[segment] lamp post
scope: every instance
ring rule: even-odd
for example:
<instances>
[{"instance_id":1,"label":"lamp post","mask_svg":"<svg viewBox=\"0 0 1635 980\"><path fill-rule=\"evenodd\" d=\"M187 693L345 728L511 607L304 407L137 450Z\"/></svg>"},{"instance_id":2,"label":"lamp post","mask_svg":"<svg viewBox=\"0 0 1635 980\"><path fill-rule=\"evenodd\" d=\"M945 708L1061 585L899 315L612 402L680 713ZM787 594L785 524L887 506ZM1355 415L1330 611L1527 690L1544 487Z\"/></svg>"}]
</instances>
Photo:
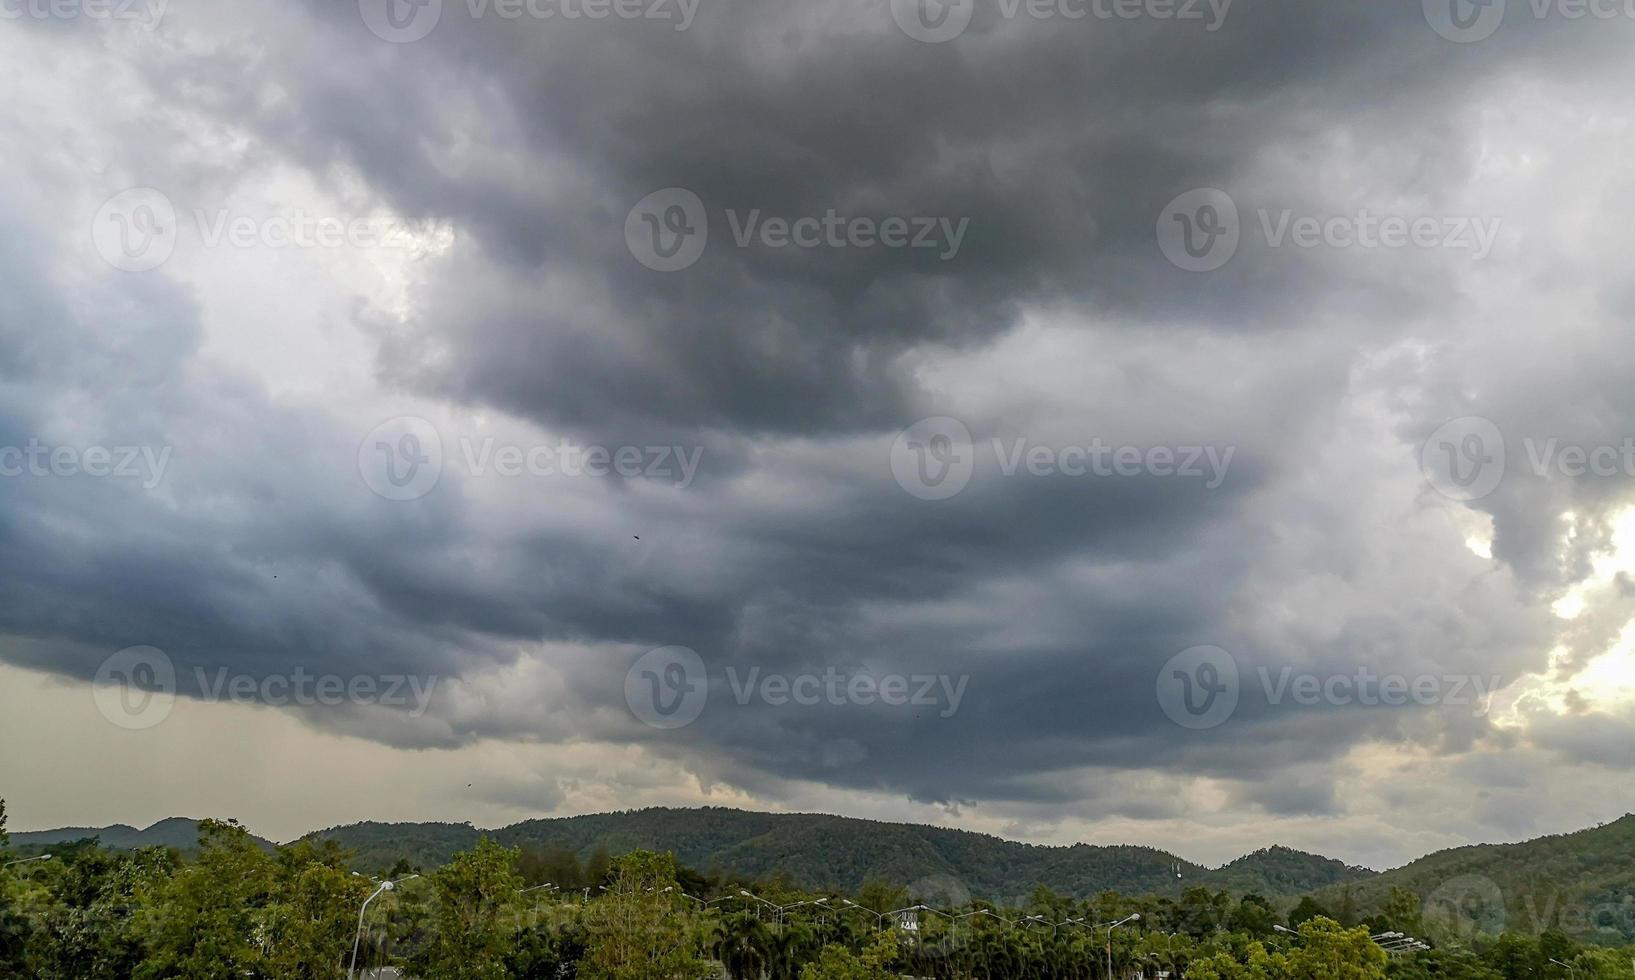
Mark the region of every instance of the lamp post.
<instances>
[{"instance_id":1,"label":"lamp post","mask_svg":"<svg viewBox=\"0 0 1635 980\"><path fill-rule=\"evenodd\" d=\"M53 855L48 853L40 856L16 860L0 864L0 868L9 867L16 865L39 861L48 861L52 859Z\"/></svg>"},{"instance_id":2,"label":"lamp post","mask_svg":"<svg viewBox=\"0 0 1635 980\"><path fill-rule=\"evenodd\" d=\"M1120 921L1110 924L1107 928L1106 959L1108 980L1112 980L1112 958L1111 954L1112 934L1117 928L1132 922L1137 922L1141 920L1141 916L1138 912L1133 914Z\"/></svg>"},{"instance_id":3,"label":"lamp post","mask_svg":"<svg viewBox=\"0 0 1635 980\"><path fill-rule=\"evenodd\" d=\"M1024 916L1020 921L1025 922L1037 922L1043 925L1050 925L1052 929L1052 935L1055 934L1057 924L1041 915Z\"/></svg>"},{"instance_id":4,"label":"lamp post","mask_svg":"<svg viewBox=\"0 0 1635 980\"><path fill-rule=\"evenodd\" d=\"M709 904L700 899L691 895L680 889L673 886L667 886L661 890L665 893L671 893L679 895L698 904L701 908L707 909Z\"/></svg>"},{"instance_id":5,"label":"lamp post","mask_svg":"<svg viewBox=\"0 0 1635 980\"><path fill-rule=\"evenodd\" d=\"M358 924L348 974L348 980L352 980L355 974L356 964L364 923L364 919L368 906L382 893L394 890L398 883L420 877L416 874L395 882L389 880L381 883L372 895L365 901L360 909Z\"/></svg>"},{"instance_id":6,"label":"lamp post","mask_svg":"<svg viewBox=\"0 0 1635 980\"><path fill-rule=\"evenodd\" d=\"M842 899L842 903L849 908L857 910L866 914L874 916L877 920L877 929L883 929L883 924L884 914L875 912L848 899Z\"/></svg>"},{"instance_id":7,"label":"lamp post","mask_svg":"<svg viewBox=\"0 0 1635 980\"><path fill-rule=\"evenodd\" d=\"M1558 959L1550 958L1549 962L1562 966L1568 970L1570 977L1576 977L1576 970L1572 965Z\"/></svg>"}]
</instances>

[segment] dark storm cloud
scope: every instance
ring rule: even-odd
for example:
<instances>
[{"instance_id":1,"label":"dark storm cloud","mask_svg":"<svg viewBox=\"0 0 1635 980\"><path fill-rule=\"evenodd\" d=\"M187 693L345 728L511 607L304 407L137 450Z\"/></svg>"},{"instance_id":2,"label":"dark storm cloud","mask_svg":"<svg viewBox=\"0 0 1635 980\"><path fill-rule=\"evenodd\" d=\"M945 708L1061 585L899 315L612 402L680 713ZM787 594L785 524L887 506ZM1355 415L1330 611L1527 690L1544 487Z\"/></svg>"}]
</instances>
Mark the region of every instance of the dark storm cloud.
<instances>
[{"instance_id":1,"label":"dark storm cloud","mask_svg":"<svg viewBox=\"0 0 1635 980\"><path fill-rule=\"evenodd\" d=\"M60 231L35 214L4 238L0 443L26 440L95 392L94 421L177 450L163 495L104 484L1 482L0 540L17 560L0 571L6 658L86 678L102 652L146 642L192 665L266 673L305 663L340 672L403 670L470 679L543 642L572 646L551 711L437 711L448 726L430 734L343 717L312 721L412 746L488 738L636 741L721 781L776 800L792 779L940 802L1084 803L1089 813L1158 819L1178 812L1141 794L1088 786L1083 771L1160 770L1236 779L1235 805L1277 815L1332 814L1343 807L1331 781L1278 782L1289 764L1338 760L1362 741L1411 742L1453 752L1494 737L1484 719L1449 705L1399 712L1267 704L1254 671L1519 674L1536 668L1554 633L1540 597L1586 568L1593 542L1559 568L1560 510L1579 505L1590 523L1629 495L1627 486L1514 480L1476 507L1495 516L1497 567L1468 554L1453 529L1379 503L1422 493L1412 449L1446 417L1488 413L1504 427L1610 439L1635 419L1610 310L1629 293L1606 292L1606 323L1576 328L1601 359L1554 363L1482 347L1454 329L1474 289L1468 256L1277 251L1256 240L1259 208L1321 214L1355 210L1363 186L1432 214L1451 207L1482 161L1472 99L1513 73L1551 69L1562 86L1589 85L1610 50L1605 38L1517 22L1487 45L1452 46L1430 31L1416 5L1236 3L1219 32L1171 22L1000 22L988 4L958 42L920 45L896 30L886 4L704 3L696 24L472 21L455 2L430 38L397 46L370 35L350 3L252 9L250 28L178 2L169 16L213 43L163 45L138 67L163 98L243 138L214 163L149 147L132 152L139 177L211 198L254 169L288 163L415 218L453 223L455 247L417 273L407 314L362 306L356 313L386 390L506 412L588 441L701 446L704 466L688 489L588 480L574 498L497 499L475 480L454 478L412 505L375 499L357 478L358 427L337 408L287 405L249 377L204 369L199 312L174 278L83 273L71 287L29 258ZM1004 477L986 446L1017 437L1058 445L1100 437L1130 445L1207 445L1236 451L1220 487L1171 478ZM958 711L731 703L725 671L936 674L967 681ZM958 253L735 247L727 210L771 216L932 216L970 222ZM920 501L892 480L890 438L923 415L959 414L984 454L971 486L951 501ZM1192 275L1164 260L1153 229L1168 200L1199 185L1229 189L1243 211L1243 249L1218 274ZM1216 733L1188 731L1166 718L1153 692L1161 664L1198 643L1237 655L1247 689L1238 713ZM624 707L625 670L646 648L691 646L711 668L710 708L677 733L642 728ZM646 194L672 185L695 191L708 209L711 240L696 265L672 274L644 268L626 248L625 215ZM1375 411L1400 422L1401 445L1369 444L1349 412L1384 350L1421 338L1436 355L1396 366ZM522 779L487 791L517 805L550 805L560 794ZM1052 319L1063 337L1029 340L1026 317ZM1600 414L1557 402L1583 384ZM1585 628L1584 649L1609 635L1601 621ZM1552 745L1586 754L1567 730Z\"/></svg>"}]
</instances>

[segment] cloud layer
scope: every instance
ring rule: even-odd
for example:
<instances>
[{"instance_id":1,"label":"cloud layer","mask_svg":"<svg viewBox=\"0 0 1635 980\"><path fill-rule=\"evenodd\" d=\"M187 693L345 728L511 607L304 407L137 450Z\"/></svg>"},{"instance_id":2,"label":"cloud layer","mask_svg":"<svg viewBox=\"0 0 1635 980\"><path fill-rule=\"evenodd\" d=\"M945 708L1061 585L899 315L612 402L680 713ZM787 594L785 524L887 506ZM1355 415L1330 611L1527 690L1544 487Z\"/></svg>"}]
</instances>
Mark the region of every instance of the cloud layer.
<instances>
[{"instance_id":1,"label":"cloud layer","mask_svg":"<svg viewBox=\"0 0 1635 980\"><path fill-rule=\"evenodd\" d=\"M1436 7L1280 2L1184 5L952 3L964 32L938 44L910 37L940 5L718 1L650 5L325 3L213 5L174 0L155 24L69 15L1 21L0 154L14 163L0 187L0 446L48 454L0 481L0 661L83 683L124 647L162 649L188 703L220 675L435 678L426 712L379 704L279 705L321 739L361 741L387 759L478 759L477 794L426 792L391 820L477 807L497 819L640 802L724 801L948 821L1035 838L1192 836L1225 856L1266 842L1268 823L1288 839L1383 865L1445 843L1573 828L1630 808L1612 790L1635 729L1625 550L1620 537L1635 473L1608 452L1635 432L1627 261L1632 21L1512 3L1490 37L1449 37ZM1220 674L1173 675L1170 658L1204 644L1230 654L1237 708L1212 726L1184 713ZM1189 271L1174 248L1225 220L1236 250L1209 271ZM94 448L147 448L131 478L92 476ZM697 683L708 695L688 725L644 715ZM655 250L690 227L696 256L678 271L657 271ZM1568 808L1532 782L1599 788L1593 812ZM1424 685L1424 695L1367 703L1368 676ZM698 660L659 659L651 677L631 668L648 651L674 646ZM12 803L46 823L75 796ZM23 704L6 721L8 743L44 721ZM1203 187L1234 216L1172 204ZM962 490L921 479L958 466ZM925 247L887 242L890 218ZM1471 466L1503 477L1471 493Z\"/></svg>"}]
</instances>

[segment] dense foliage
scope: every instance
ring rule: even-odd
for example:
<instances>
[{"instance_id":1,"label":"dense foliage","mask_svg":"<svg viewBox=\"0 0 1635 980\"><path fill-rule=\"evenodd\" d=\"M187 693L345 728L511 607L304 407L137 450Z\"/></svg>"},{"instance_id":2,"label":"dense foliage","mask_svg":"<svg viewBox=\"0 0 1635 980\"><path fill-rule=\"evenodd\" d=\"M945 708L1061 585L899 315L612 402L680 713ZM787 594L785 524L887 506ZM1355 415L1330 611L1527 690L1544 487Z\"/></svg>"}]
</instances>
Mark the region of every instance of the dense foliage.
<instances>
[{"instance_id":1,"label":"dense foliage","mask_svg":"<svg viewBox=\"0 0 1635 980\"><path fill-rule=\"evenodd\" d=\"M1385 874L1319 892L1317 898L1337 907L1348 900L1364 915L1383 908L1395 889L1424 896L1432 907L1428 913L1468 932L1509 930L1530 933L1556 929L1582 940L1611 945L1635 940L1635 815L1615 822L1571 834L1544 837L1518 844L1470 846L1439 852Z\"/></svg>"},{"instance_id":2,"label":"dense foliage","mask_svg":"<svg viewBox=\"0 0 1635 980\"><path fill-rule=\"evenodd\" d=\"M724 973L734 980L884 980L891 977L1000 980L1117 980L1162 974L1199 980L1576 980L1580 977L1635 979L1630 949L1584 946L1560 931L1488 934L1438 920L1426 897L1397 889L1365 919L1307 896L1299 905L1202 887L1136 899L1110 890L1079 899L1040 886L1021 901L1001 903L975 898L945 904L921 889L873 879L847 895L805 891L783 880L690 871L669 853L638 849L612 857L595 850L583 860L570 849L526 850L483 838L421 874L402 861L382 881L348 870L349 855L333 842L309 840L269 850L234 822L204 821L191 858L164 847L115 852L88 841L54 849L53 859L0 868L0 977L167 980L344 978L356 943L360 969L394 963L411 976L452 980L704 980ZM1391 957L1381 946L1393 933L1410 933L1435 948ZM15 859L4 838L4 807L0 804L0 864Z\"/></svg>"},{"instance_id":3,"label":"dense foliage","mask_svg":"<svg viewBox=\"0 0 1635 980\"><path fill-rule=\"evenodd\" d=\"M1035 846L964 831L812 814L771 814L720 808L654 809L527 821L489 833L499 842L531 851L569 853L586 860L598 850L615 854L641 849L672 853L685 865L758 878L780 875L806 888L854 891L875 876L906 882L944 882L944 900L964 900L956 891L1020 899L1039 883L1074 897L1089 897L1106 888L1133 894L1179 895L1186 887L1200 886L1290 898L1327 886L1367 878L1374 873L1325 858L1276 847L1247 856L1220 870L1208 870L1156 849L1130 846ZM432 867L473 846L481 833L467 824L365 824L330 829L311 836L335 840L358 855L362 868L384 869L400 859Z\"/></svg>"}]
</instances>

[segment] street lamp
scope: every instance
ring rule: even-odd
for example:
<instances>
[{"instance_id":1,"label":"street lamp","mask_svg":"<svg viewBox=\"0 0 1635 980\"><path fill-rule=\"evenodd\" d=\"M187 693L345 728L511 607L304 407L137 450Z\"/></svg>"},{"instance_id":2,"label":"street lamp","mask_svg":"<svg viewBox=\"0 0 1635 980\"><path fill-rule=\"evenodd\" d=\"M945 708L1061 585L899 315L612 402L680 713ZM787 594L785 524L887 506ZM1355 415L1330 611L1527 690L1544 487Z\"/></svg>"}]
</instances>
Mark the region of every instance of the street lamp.
<instances>
[{"instance_id":1,"label":"street lamp","mask_svg":"<svg viewBox=\"0 0 1635 980\"><path fill-rule=\"evenodd\" d=\"M351 960L348 972L348 980L352 980L355 972L356 964L363 928L366 911L370 903L382 893L394 890L397 884L403 881L411 880L420 876L416 874L395 882L389 880L381 883L372 895L365 901L360 909L358 924Z\"/></svg>"},{"instance_id":2,"label":"street lamp","mask_svg":"<svg viewBox=\"0 0 1635 980\"><path fill-rule=\"evenodd\" d=\"M877 929L883 929L883 924L884 914L875 912L848 899L842 899L842 903L849 908L857 910L866 914L875 916L877 920Z\"/></svg>"},{"instance_id":3,"label":"street lamp","mask_svg":"<svg viewBox=\"0 0 1635 980\"><path fill-rule=\"evenodd\" d=\"M701 899L693 896L680 889L673 886L667 886L661 890L665 893L672 893L677 894L698 904L703 908L708 908L708 904Z\"/></svg>"},{"instance_id":4,"label":"street lamp","mask_svg":"<svg viewBox=\"0 0 1635 980\"><path fill-rule=\"evenodd\" d=\"M48 853L43 855L29 858L15 860L4 864L0 864L0 868L9 867L15 865L39 861L47 861L52 859L53 855Z\"/></svg>"},{"instance_id":5,"label":"street lamp","mask_svg":"<svg viewBox=\"0 0 1635 980\"><path fill-rule=\"evenodd\" d=\"M1040 915L1034 915L1025 916L1019 921L1026 922L1037 922L1041 924L1049 924L1052 928L1052 934L1055 935L1056 923Z\"/></svg>"},{"instance_id":6,"label":"street lamp","mask_svg":"<svg viewBox=\"0 0 1635 980\"><path fill-rule=\"evenodd\" d=\"M1111 924L1107 927L1106 959L1107 967L1107 975L1109 980L1113 977L1111 952L1112 938L1112 933L1118 928L1129 923L1141 921L1140 913L1133 913L1129 916Z\"/></svg>"},{"instance_id":7,"label":"street lamp","mask_svg":"<svg viewBox=\"0 0 1635 980\"><path fill-rule=\"evenodd\" d=\"M1557 959L1551 958L1549 962L1562 966L1568 970L1570 977L1576 977L1576 970L1572 965Z\"/></svg>"}]
</instances>

